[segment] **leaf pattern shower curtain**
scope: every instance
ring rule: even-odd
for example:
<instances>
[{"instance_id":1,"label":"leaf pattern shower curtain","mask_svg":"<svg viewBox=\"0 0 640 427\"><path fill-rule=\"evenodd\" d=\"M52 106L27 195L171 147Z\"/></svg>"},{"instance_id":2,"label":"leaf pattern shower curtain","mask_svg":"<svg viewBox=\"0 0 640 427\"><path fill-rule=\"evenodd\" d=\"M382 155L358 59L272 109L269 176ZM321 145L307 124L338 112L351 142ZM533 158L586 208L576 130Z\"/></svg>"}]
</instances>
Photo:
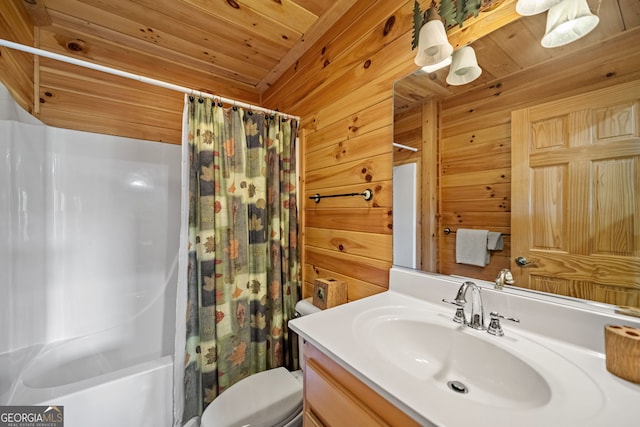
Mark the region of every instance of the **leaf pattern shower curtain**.
<instances>
[{"instance_id":1,"label":"leaf pattern shower curtain","mask_svg":"<svg viewBox=\"0 0 640 427\"><path fill-rule=\"evenodd\" d=\"M188 285L184 379L184 422L198 416L215 397L237 381L254 373L280 366L297 368L297 343L289 338L287 321L293 317L300 292L300 272L297 243L297 226L295 144L297 132L297 121L236 108L224 108L211 100L189 98L187 114L189 149L189 240Z\"/></svg>"}]
</instances>

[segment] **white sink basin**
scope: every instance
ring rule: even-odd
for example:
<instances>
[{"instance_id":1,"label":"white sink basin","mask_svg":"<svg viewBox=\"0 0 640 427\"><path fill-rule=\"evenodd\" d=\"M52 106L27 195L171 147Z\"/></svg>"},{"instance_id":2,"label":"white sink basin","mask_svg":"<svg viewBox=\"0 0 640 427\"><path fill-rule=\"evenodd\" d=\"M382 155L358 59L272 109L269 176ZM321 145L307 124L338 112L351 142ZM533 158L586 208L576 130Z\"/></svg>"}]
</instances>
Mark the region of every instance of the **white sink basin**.
<instances>
[{"instance_id":1,"label":"white sink basin","mask_svg":"<svg viewBox=\"0 0 640 427\"><path fill-rule=\"evenodd\" d=\"M376 392L424 426L451 427L480 425L502 427L562 427L571 426L592 427L613 426L636 427L640 418L640 386L614 376L606 370L603 329L605 325L632 322L629 318L551 301L492 289L490 282L483 289L485 311L495 310L520 318L520 325L504 322L505 336L499 337L452 322L455 307L440 302L442 298L452 297L461 284L460 279L393 268L390 277L390 290L315 314L291 320L289 324L293 330ZM457 381L452 388L447 384Z\"/></svg>"},{"instance_id":2,"label":"white sink basin","mask_svg":"<svg viewBox=\"0 0 640 427\"><path fill-rule=\"evenodd\" d=\"M532 411L536 413L552 412L556 420L562 422L563 414L569 419L575 419L576 413L584 415L600 410L604 400L601 390L582 369L555 352L510 330L502 338L452 322L453 311L447 313L433 305L434 310L405 307L377 307L359 314L353 321L353 333L362 349L372 357L397 368L396 374L407 381L418 382L425 400L437 398L443 406L450 407L506 410L512 414Z\"/></svg>"}]
</instances>

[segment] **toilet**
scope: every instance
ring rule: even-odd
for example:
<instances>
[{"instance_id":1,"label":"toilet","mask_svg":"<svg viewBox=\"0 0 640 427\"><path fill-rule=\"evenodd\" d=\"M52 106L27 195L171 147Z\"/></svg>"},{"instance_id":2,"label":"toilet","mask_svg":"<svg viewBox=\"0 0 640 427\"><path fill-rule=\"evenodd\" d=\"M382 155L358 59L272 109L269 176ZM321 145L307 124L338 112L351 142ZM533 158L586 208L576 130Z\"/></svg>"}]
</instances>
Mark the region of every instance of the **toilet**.
<instances>
[{"instance_id":1,"label":"toilet","mask_svg":"<svg viewBox=\"0 0 640 427\"><path fill-rule=\"evenodd\" d=\"M220 394L205 410L201 418L201 427L239 427L243 426L260 427L295 427L302 426L303 387L303 379L302 370L291 372L284 367L280 367L254 374L237 382ZM320 309L312 304L312 298L297 302L295 309L297 317L320 311ZM300 366L304 370L302 349L303 345L303 339L299 338L299 354Z\"/></svg>"}]
</instances>

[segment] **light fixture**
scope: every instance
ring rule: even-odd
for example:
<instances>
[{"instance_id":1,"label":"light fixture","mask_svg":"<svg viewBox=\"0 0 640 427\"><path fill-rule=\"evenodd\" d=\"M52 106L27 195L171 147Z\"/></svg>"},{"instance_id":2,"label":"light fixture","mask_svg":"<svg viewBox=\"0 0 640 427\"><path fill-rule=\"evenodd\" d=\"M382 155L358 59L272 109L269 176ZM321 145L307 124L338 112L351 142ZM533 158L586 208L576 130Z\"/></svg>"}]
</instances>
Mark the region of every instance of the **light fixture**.
<instances>
[{"instance_id":1,"label":"light fixture","mask_svg":"<svg viewBox=\"0 0 640 427\"><path fill-rule=\"evenodd\" d=\"M441 63L453 53L453 47L448 41L445 28L435 7L431 7L427 13L427 22L420 28L418 44L418 51L414 61L419 66L423 67Z\"/></svg>"},{"instance_id":2,"label":"light fixture","mask_svg":"<svg viewBox=\"0 0 640 427\"><path fill-rule=\"evenodd\" d=\"M449 56L440 62L436 64L423 66L421 70L426 73L432 73L450 65L452 61L452 56Z\"/></svg>"},{"instance_id":3,"label":"light fixture","mask_svg":"<svg viewBox=\"0 0 640 427\"><path fill-rule=\"evenodd\" d=\"M453 53L452 62L450 70L446 80L447 83L454 86L461 85L471 82L478 78L482 74L482 69L478 66L475 53L472 47L468 46L464 46Z\"/></svg>"},{"instance_id":4,"label":"light fixture","mask_svg":"<svg viewBox=\"0 0 640 427\"><path fill-rule=\"evenodd\" d=\"M538 14L544 12L548 10L555 5L561 2L563 0L518 0L516 5L516 9L517 13L523 16L530 16Z\"/></svg>"},{"instance_id":5,"label":"light fixture","mask_svg":"<svg viewBox=\"0 0 640 427\"><path fill-rule=\"evenodd\" d=\"M599 22L599 18L591 12L586 0L563 0L562 2L550 8L547 15L546 32L541 42L542 46L546 48L557 47L565 45L579 39L587 34L595 28Z\"/></svg>"}]
</instances>

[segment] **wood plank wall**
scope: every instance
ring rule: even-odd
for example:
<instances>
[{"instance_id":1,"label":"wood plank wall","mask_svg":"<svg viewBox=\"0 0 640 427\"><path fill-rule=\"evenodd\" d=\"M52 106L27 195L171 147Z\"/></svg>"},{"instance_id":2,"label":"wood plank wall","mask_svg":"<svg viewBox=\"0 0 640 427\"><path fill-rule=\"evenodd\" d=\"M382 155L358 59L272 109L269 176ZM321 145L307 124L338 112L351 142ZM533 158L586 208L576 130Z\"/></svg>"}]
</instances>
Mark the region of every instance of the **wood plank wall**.
<instances>
[{"instance_id":1,"label":"wood plank wall","mask_svg":"<svg viewBox=\"0 0 640 427\"><path fill-rule=\"evenodd\" d=\"M27 111L34 114L34 59L32 55L3 47L0 47L0 80L7 88L18 104ZM34 42L34 31L31 20L20 3L11 0L0 2L0 38L15 41L25 45L32 46Z\"/></svg>"},{"instance_id":2,"label":"wood plank wall","mask_svg":"<svg viewBox=\"0 0 640 427\"><path fill-rule=\"evenodd\" d=\"M448 227L454 230L459 227L488 229L510 234L511 206L510 186L511 182L511 111L533 105L591 91L623 82L640 79L640 51L637 47L640 40L640 27L635 27L599 45L573 52L497 82L491 83L442 102L441 181L441 229ZM510 236L505 236L505 250L493 253L490 265L484 268L455 264L455 234L442 235L439 248L441 272L445 274L457 274L494 280L499 269L510 267Z\"/></svg>"},{"instance_id":3,"label":"wood plank wall","mask_svg":"<svg viewBox=\"0 0 640 427\"><path fill-rule=\"evenodd\" d=\"M445 274L455 274L494 280L499 270L510 267L511 249L510 225L511 215L511 111L518 109L628 81L640 79L640 51L636 48L640 37L640 27L635 27L595 47L576 51L566 56L557 58L497 82L491 82L465 93L441 101L441 127L439 181L438 242L438 271ZM455 264L455 233L443 234L444 227L453 230L461 227L487 229L506 233L504 250L493 252L490 264L485 268ZM394 141L421 149L422 129L421 109L419 104L396 112ZM394 163L420 162L420 154L396 148Z\"/></svg>"},{"instance_id":4,"label":"wood plank wall","mask_svg":"<svg viewBox=\"0 0 640 427\"><path fill-rule=\"evenodd\" d=\"M301 115L303 164L302 237L304 296L310 295L313 280L318 277L334 277L348 282L350 301L388 289L388 269L392 263L392 232L391 179L393 151L390 143L393 137L393 82L415 70L410 46L413 2L408 1L398 6L389 2L360 0L273 86L263 94L262 105ZM509 120L512 107L545 100L550 97L598 87L597 81L622 80L631 71L620 60L613 43L606 47L606 43L599 46L598 55L582 52L586 62L577 61L575 54L561 63L548 62L532 74L514 75L499 85L492 81L476 89L447 100L441 104L442 151L440 192L446 193L440 199L440 231L448 225L454 230L461 226L486 228L510 234L510 173ZM509 266L509 238L504 252L494 255L494 261L483 271L455 264L452 244L455 234L439 239L440 270L449 274L461 274L493 280L498 269ZM358 198L323 199L318 205L307 197L317 194L334 194L362 191L368 187L375 191L374 199L368 203ZM484 195L478 198L469 181L484 189ZM611 59L611 71L602 72L603 60ZM625 47L638 36L628 33ZM482 148L468 147L470 139ZM547 87L548 74L553 74L552 84ZM582 78L570 78L585 71Z\"/></svg>"},{"instance_id":5,"label":"wood plank wall","mask_svg":"<svg viewBox=\"0 0 640 427\"><path fill-rule=\"evenodd\" d=\"M277 83L263 94L263 105L300 115L303 140L303 197L302 204L303 230L304 296L310 295L313 280L318 277L333 277L348 282L348 299L353 300L386 290L388 286L388 271L392 264L392 107L393 81L416 70L411 49L411 34L413 1L398 2L359 0ZM328 195L363 191L368 188L374 191L374 198L367 203L362 197L323 199L318 204L307 198L317 193Z\"/></svg>"},{"instance_id":6,"label":"wood plank wall","mask_svg":"<svg viewBox=\"0 0 640 427\"><path fill-rule=\"evenodd\" d=\"M302 230L304 295L308 296L315 277L334 277L348 282L350 301L382 291L388 288L388 270L392 263L392 196L393 82L415 70L411 41L413 1L358 0L350 10L271 87L262 94L262 105L302 116ZM509 112L513 109L640 77L640 59L637 47L638 31L635 27L614 43L604 43L587 52L573 54L558 63L551 61L542 64L532 73L512 75L498 84L489 83L462 95L444 101L441 105L443 153L442 168L446 173L446 188L454 188L458 196L471 176L491 183L494 201L478 200L475 195L466 200L445 199L441 203L454 204L442 211L442 224L489 227L506 231L509 223L508 164ZM87 123L103 123L103 129L83 129L134 137L179 143L180 120L176 118L174 105L181 105L181 98L170 95L158 105L165 95L131 81L98 78L88 73L78 77L72 70L54 71L44 60L36 76L33 56L3 49L0 53L0 75L20 104L30 111L41 109L53 125L81 129L84 122L64 113L65 104L77 112L70 79L79 78L78 84L94 86L95 102L80 106L87 116ZM35 34L28 16L16 6L22 3L18 0L0 1L0 36L29 45L37 38L48 47L60 46L53 33ZM157 106L150 110L129 112L131 102L124 94L117 104L101 105L104 81L111 91L135 91L138 101ZM318 204L307 198L312 195L362 191L367 188L374 190L374 199L368 202L358 197L324 199ZM141 128L128 120L133 117L157 119L158 125ZM487 222L487 214L470 211L475 206L493 206L492 220ZM34 81L42 79L44 93L34 94ZM481 276L475 272L449 270L453 273ZM491 153L487 158L478 144ZM443 257L440 263L453 265ZM57 102L59 108L47 108ZM423 8L430 2L420 1Z\"/></svg>"}]
</instances>

